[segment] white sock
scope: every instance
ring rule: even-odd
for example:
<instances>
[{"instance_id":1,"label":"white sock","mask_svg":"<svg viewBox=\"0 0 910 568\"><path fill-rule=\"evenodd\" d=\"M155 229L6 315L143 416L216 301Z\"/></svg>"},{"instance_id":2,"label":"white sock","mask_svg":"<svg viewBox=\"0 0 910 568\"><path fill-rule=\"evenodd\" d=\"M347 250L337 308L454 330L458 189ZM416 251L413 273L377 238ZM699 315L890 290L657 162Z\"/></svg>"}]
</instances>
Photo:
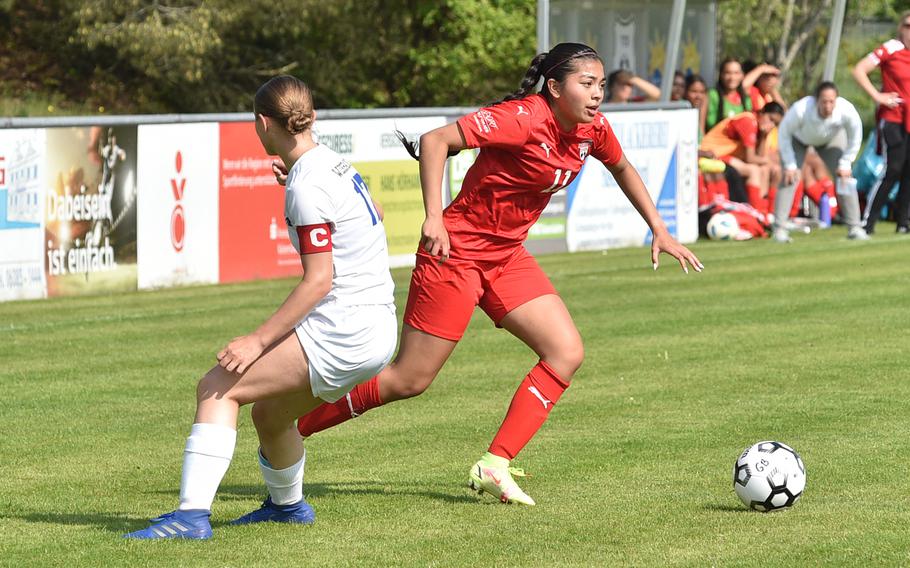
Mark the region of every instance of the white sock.
<instances>
[{"instance_id":1,"label":"white sock","mask_svg":"<svg viewBox=\"0 0 910 568\"><path fill-rule=\"evenodd\" d=\"M259 455L260 468L272 501L275 505L289 505L301 501L303 497L302 489L303 485L304 466L306 457L305 449L302 458L296 463L282 470L271 469L271 464L265 459L260 450Z\"/></svg>"},{"instance_id":2,"label":"white sock","mask_svg":"<svg viewBox=\"0 0 910 568\"><path fill-rule=\"evenodd\" d=\"M193 424L185 446L180 494L179 510L199 509L210 510L218 487L230 464L236 443L236 430L216 424L198 423Z\"/></svg>"}]
</instances>

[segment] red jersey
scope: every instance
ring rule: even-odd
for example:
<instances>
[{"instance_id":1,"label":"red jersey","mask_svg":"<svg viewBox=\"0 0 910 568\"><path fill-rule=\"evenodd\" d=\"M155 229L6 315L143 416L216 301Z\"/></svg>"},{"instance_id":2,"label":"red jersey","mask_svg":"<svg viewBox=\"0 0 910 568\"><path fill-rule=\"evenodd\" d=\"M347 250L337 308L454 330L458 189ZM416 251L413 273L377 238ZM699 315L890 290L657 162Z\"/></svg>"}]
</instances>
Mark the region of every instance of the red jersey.
<instances>
[{"instance_id":1,"label":"red jersey","mask_svg":"<svg viewBox=\"0 0 910 568\"><path fill-rule=\"evenodd\" d=\"M513 253L525 240L531 226L537 221L553 194L569 185L579 172L586 157L590 154L608 166L617 164L622 157L622 149L606 117L599 112L592 123L580 124L571 132L562 131L545 98L537 94L481 109L460 119L458 123L468 147L481 149L478 157L465 176L460 193L444 212L444 222L450 238L452 257L482 260L501 260Z\"/></svg>"},{"instance_id":2,"label":"red jersey","mask_svg":"<svg viewBox=\"0 0 910 568\"><path fill-rule=\"evenodd\" d=\"M907 105L910 105L910 52L902 42L896 39L890 39L867 56L870 61L881 68L882 84L881 92L897 92L904 102L894 108L880 106L877 111L877 119L904 125L905 129L910 133L910 112L907 112Z\"/></svg>"},{"instance_id":3,"label":"red jersey","mask_svg":"<svg viewBox=\"0 0 910 568\"><path fill-rule=\"evenodd\" d=\"M757 120L754 114L750 112L745 112L730 118L724 119L706 133L698 147L702 150L713 152L720 160L733 156L745 161L746 148L756 149L759 129Z\"/></svg>"}]
</instances>

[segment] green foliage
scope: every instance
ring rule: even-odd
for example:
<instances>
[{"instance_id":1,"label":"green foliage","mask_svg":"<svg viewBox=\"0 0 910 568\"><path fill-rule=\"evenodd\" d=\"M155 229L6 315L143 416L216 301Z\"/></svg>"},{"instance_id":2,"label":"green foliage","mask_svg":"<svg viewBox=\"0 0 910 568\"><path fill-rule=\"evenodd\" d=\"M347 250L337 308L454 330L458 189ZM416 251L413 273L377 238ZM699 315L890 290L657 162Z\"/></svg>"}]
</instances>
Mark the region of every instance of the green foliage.
<instances>
[{"instance_id":1,"label":"green foliage","mask_svg":"<svg viewBox=\"0 0 910 568\"><path fill-rule=\"evenodd\" d=\"M288 71L307 81L315 92L317 106L349 108L387 106L471 105L498 98L515 89L535 50L535 2L531 0L447 0L439 3L414 0L181 0L165 3L136 0L47 0L24 2L0 2L0 24L12 30L8 40L0 39L0 73L8 101L17 101L19 89L50 91L47 98L63 97L63 107L88 108L107 107L108 112L203 112L248 110L254 90L270 76ZM25 67L30 73L17 76L13 70Z\"/></svg>"}]
</instances>

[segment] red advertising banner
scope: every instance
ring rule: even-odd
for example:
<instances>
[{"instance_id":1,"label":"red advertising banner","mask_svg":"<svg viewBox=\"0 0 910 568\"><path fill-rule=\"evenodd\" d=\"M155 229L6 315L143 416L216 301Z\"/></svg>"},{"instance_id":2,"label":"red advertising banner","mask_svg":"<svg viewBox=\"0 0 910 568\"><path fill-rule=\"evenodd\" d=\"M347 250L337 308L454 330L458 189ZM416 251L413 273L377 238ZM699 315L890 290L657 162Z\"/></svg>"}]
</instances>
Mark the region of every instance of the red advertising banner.
<instances>
[{"instance_id":1,"label":"red advertising banner","mask_svg":"<svg viewBox=\"0 0 910 568\"><path fill-rule=\"evenodd\" d=\"M271 169L272 158L265 153L255 133L253 123L220 123L219 189L220 195L219 226L219 282L230 282L302 275L300 259L288 238L284 216L284 188L277 183Z\"/></svg>"}]
</instances>

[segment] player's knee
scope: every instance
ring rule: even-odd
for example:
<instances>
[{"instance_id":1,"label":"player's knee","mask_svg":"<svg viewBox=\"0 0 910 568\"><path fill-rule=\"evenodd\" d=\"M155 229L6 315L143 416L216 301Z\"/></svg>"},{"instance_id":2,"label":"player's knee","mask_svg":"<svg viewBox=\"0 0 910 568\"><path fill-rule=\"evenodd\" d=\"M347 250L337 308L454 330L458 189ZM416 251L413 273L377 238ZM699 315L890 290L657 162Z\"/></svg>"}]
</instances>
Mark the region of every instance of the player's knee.
<instances>
[{"instance_id":1,"label":"player's knee","mask_svg":"<svg viewBox=\"0 0 910 568\"><path fill-rule=\"evenodd\" d=\"M281 433L288 428L288 424L287 420L279 420L280 413L275 411L270 401L267 400L254 403L251 410L251 417L254 425L258 433L262 435L276 434Z\"/></svg>"},{"instance_id":2,"label":"player's knee","mask_svg":"<svg viewBox=\"0 0 910 568\"><path fill-rule=\"evenodd\" d=\"M560 347L556 353L547 355L541 358L551 367L565 380L569 381L581 366L585 356L583 344L579 341L569 343Z\"/></svg>"},{"instance_id":3,"label":"player's knee","mask_svg":"<svg viewBox=\"0 0 910 568\"><path fill-rule=\"evenodd\" d=\"M419 373L400 379L389 385L391 392L396 399L412 398L421 394L429 387L435 377L424 373Z\"/></svg>"}]
</instances>

